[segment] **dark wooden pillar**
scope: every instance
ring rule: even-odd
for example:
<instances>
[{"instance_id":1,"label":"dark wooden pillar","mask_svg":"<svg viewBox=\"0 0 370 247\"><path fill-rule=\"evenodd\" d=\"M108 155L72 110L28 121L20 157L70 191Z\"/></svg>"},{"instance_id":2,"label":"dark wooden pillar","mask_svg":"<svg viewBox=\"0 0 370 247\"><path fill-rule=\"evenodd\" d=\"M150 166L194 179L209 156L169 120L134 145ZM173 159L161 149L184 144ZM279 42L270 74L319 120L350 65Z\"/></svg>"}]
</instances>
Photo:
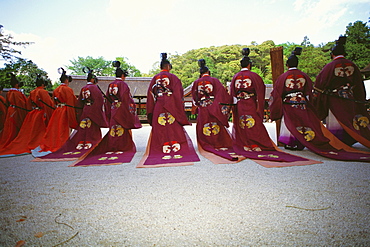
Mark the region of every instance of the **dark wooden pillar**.
<instances>
[{"instance_id":1,"label":"dark wooden pillar","mask_svg":"<svg viewBox=\"0 0 370 247\"><path fill-rule=\"evenodd\" d=\"M280 75L284 73L284 69L283 52L283 47L281 46L277 47L275 47L270 49L270 54L271 62L272 74L273 84L274 86L275 82ZM276 123L276 131L277 139L279 138L280 134L280 132L281 120L277 120ZM276 143L280 146L282 145L278 142Z\"/></svg>"}]
</instances>

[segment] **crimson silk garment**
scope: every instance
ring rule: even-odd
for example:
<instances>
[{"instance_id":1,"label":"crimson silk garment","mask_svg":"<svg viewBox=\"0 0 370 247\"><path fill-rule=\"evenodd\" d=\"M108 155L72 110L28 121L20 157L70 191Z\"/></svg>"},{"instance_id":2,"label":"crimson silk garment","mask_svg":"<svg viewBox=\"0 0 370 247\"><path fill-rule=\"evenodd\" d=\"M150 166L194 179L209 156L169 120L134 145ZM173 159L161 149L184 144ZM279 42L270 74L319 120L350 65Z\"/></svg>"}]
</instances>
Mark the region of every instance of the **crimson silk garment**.
<instances>
[{"instance_id":1,"label":"crimson silk garment","mask_svg":"<svg viewBox=\"0 0 370 247\"><path fill-rule=\"evenodd\" d=\"M370 141L369 116L365 104L355 102L354 100L365 102L366 97L366 93L361 73L355 64L342 56L336 56L334 60L325 66L316 78L315 87L321 90L328 90L329 94L318 92L313 99L313 104L317 111L319 119L323 119L328 116L328 111L330 110L342 127L353 139L370 148ZM352 145L351 140L347 140L343 138L342 133L333 133L340 139Z\"/></svg>"},{"instance_id":2,"label":"crimson silk garment","mask_svg":"<svg viewBox=\"0 0 370 247\"><path fill-rule=\"evenodd\" d=\"M24 120L28 112L27 109L27 99L24 94L17 89L11 88L7 93L6 98L6 102L8 106L7 113L5 120L4 128L1 134L0 145L0 149L1 149L11 143L15 139L18 134L20 130Z\"/></svg>"},{"instance_id":3,"label":"crimson silk garment","mask_svg":"<svg viewBox=\"0 0 370 247\"><path fill-rule=\"evenodd\" d=\"M142 127L136 112L136 106L132 98L128 85L120 78L115 78L117 79L109 84L107 92L107 115L110 116L109 127L110 128L108 132L100 142L91 150L76 161L72 166L106 165L111 165L131 162L132 159L136 152L136 147L132 138L131 129L137 129ZM101 121L99 124L103 124Z\"/></svg>"},{"instance_id":4,"label":"crimson silk garment","mask_svg":"<svg viewBox=\"0 0 370 247\"><path fill-rule=\"evenodd\" d=\"M299 142L315 153L328 158L339 160L364 161L370 162L370 154L344 151L347 149L343 143L340 144L345 148L337 148L332 145L332 140L339 142L339 140L334 140L335 137L323 133L321 121L319 120L314 111L313 107L307 99L312 97L312 82L306 74L297 69L291 69L280 76L275 83L274 88L271 94L270 114L271 120L276 120L284 116L286 126L293 136L299 140Z\"/></svg>"},{"instance_id":5,"label":"crimson silk garment","mask_svg":"<svg viewBox=\"0 0 370 247\"><path fill-rule=\"evenodd\" d=\"M231 102L231 98L224 87L218 79L208 75L204 75L193 83L192 88L192 95L194 103L197 107L197 124L196 129L198 145L200 145L203 150L213 153L223 158L233 161L238 160L233 149L232 139L227 127L229 127L228 120Z\"/></svg>"},{"instance_id":6,"label":"crimson silk garment","mask_svg":"<svg viewBox=\"0 0 370 247\"><path fill-rule=\"evenodd\" d=\"M265 86L261 77L257 74L247 69L243 69L233 77L230 87L231 96L237 100L237 104L233 109L233 125L232 134L234 142L234 149L236 153L248 158L272 161L282 161L286 162L307 161L307 159L279 151L270 138L266 129L263 123L264 106L265 98Z\"/></svg>"},{"instance_id":7,"label":"crimson silk garment","mask_svg":"<svg viewBox=\"0 0 370 247\"><path fill-rule=\"evenodd\" d=\"M76 113L75 108L77 100L72 89L63 83L54 90L53 95L55 102L57 106L52 115L50 122L47 127L46 132L41 143L40 148L41 148L40 152L44 152L49 151L54 152L58 150L67 140L70 134L70 129L68 128L76 129L78 124L76 118Z\"/></svg>"},{"instance_id":8,"label":"crimson silk garment","mask_svg":"<svg viewBox=\"0 0 370 247\"><path fill-rule=\"evenodd\" d=\"M53 102L50 97L48 92L42 87L38 87L31 91L28 99L27 100L27 105L33 110L28 113L16 138L0 152L0 156L9 156L21 154L26 153L30 153L32 149L33 149L40 145L42 139L45 132L50 119L53 112Z\"/></svg>"},{"instance_id":9,"label":"crimson silk garment","mask_svg":"<svg viewBox=\"0 0 370 247\"><path fill-rule=\"evenodd\" d=\"M77 107L82 108L82 112L80 115L80 122L78 127L60 149L55 152L38 158L37 161L48 161L69 160L73 160L77 159L87 152L101 140L102 136L100 128L106 128L108 125L105 114L104 105L104 99L102 93L97 86L90 82L81 89L77 103Z\"/></svg>"},{"instance_id":10,"label":"crimson silk garment","mask_svg":"<svg viewBox=\"0 0 370 247\"><path fill-rule=\"evenodd\" d=\"M143 158L143 165L148 167L156 165L165 166L192 164L192 162L199 161L199 158L195 151L192 143L183 126L190 125L187 119L184 108L183 99L183 90L181 82L177 76L163 69L161 72L153 77L149 86L147 94L147 114L152 127L151 136L149 139L147 148L148 156Z\"/></svg>"},{"instance_id":11,"label":"crimson silk garment","mask_svg":"<svg viewBox=\"0 0 370 247\"><path fill-rule=\"evenodd\" d=\"M0 134L2 130L3 130L6 116L7 110L7 106L6 99L2 96L0 94ZM1 137L1 133L0 135Z\"/></svg>"}]
</instances>

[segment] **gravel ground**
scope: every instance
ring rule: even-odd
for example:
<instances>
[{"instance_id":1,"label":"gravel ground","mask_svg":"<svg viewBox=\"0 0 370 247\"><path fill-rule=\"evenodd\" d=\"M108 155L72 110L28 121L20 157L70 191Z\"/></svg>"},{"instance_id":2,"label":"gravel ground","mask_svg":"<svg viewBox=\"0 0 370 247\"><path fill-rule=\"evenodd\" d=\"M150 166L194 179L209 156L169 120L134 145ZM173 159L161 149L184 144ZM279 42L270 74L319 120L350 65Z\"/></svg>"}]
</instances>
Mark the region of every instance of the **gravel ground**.
<instances>
[{"instance_id":1,"label":"gravel ground","mask_svg":"<svg viewBox=\"0 0 370 247\"><path fill-rule=\"evenodd\" d=\"M323 164L282 168L265 168L250 160L245 160L236 164L215 165L201 156L195 166L135 169L143 154L150 130L149 125L141 129L132 131L138 150L132 163L112 166L88 167L67 167L73 162L30 162L33 156L29 155L0 159L0 246L15 246L17 242L23 240L26 246L54 246L62 243L61 246L370 246L370 164L355 162L338 162L318 156L306 150L294 153L309 158L323 161ZM186 128L191 138L195 141L195 125ZM269 130L273 137L273 125L267 124Z\"/></svg>"}]
</instances>

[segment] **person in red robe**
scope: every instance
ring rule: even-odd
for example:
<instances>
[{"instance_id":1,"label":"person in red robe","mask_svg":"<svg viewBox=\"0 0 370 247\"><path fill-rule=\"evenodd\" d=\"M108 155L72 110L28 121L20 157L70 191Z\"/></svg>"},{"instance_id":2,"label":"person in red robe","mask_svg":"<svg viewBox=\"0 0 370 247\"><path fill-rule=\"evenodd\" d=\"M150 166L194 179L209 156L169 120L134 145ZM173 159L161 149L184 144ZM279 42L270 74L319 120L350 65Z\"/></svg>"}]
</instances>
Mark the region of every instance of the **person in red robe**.
<instances>
[{"instance_id":1,"label":"person in red robe","mask_svg":"<svg viewBox=\"0 0 370 247\"><path fill-rule=\"evenodd\" d=\"M32 149L36 148L40 143L53 112L53 102L49 94L45 89L47 82L37 74L36 83L37 88L31 91L29 96L27 100L27 105L32 109L26 116L24 120L21 128L17 136L10 144L3 148L0 152L0 157L4 157L30 153Z\"/></svg>"},{"instance_id":2,"label":"person in red robe","mask_svg":"<svg viewBox=\"0 0 370 247\"><path fill-rule=\"evenodd\" d=\"M289 70L280 76L275 83L270 99L270 116L273 121L284 117L284 124L289 131L297 140L301 144L313 152L320 155L331 159L355 161L370 162L370 153L360 153L341 142L324 127L318 117L316 116L314 108L308 99L312 97L312 88L313 84L308 76L297 68L298 64L298 56L301 52L301 48L296 48L288 59L287 64ZM278 139L285 144L292 145L290 140L286 136L282 136Z\"/></svg>"},{"instance_id":3,"label":"person in red robe","mask_svg":"<svg viewBox=\"0 0 370 247\"><path fill-rule=\"evenodd\" d=\"M212 153L229 161L239 161L233 149L233 145L231 135L227 128L229 127L228 121L230 112L231 102L231 98L222 84L218 79L210 76L210 72L204 59L200 59L198 63L200 67L200 78L195 81L192 86L192 96L194 105L197 107L197 123L196 128L198 147L201 153L206 152Z\"/></svg>"},{"instance_id":4,"label":"person in red robe","mask_svg":"<svg viewBox=\"0 0 370 247\"><path fill-rule=\"evenodd\" d=\"M279 150L270 138L268 133L263 123L265 99L265 84L260 76L250 70L252 65L249 56L249 48L244 48L242 52L244 56L242 60L240 61L242 69L232 79L230 87L230 93L234 100L235 105L233 108L233 122L232 135L234 143L234 149L236 153L245 157L258 160L276 161L285 162L307 161L307 159L286 153Z\"/></svg>"},{"instance_id":5,"label":"person in red robe","mask_svg":"<svg viewBox=\"0 0 370 247\"><path fill-rule=\"evenodd\" d=\"M41 145L32 151L33 156L38 157L43 156L51 152L54 152L61 148L62 145L66 142L69 137L70 133L70 129L76 129L78 125L76 118L76 107L77 99L72 89L67 85L72 81L72 77L66 75L66 71L62 68L58 69L61 71L61 75L60 79L61 83L53 92L53 97L56 108L54 111L50 120L50 123L47 127L46 132L41 142Z\"/></svg>"},{"instance_id":6,"label":"person in red robe","mask_svg":"<svg viewBox=\"0 0 370 247\"><path fill-rule=\"evenodd\" d=\"M80 120L79 125L76 130L72 133L70 137L63 145L60 149L55 152L49 154L38 158L33 161L47 161L76 160L87 152L97 144L102 139L101 128L107 128L108 124L105 113L103 94L97 85L98 79L93 73L93 71L86 67L87 71L87 83L81 90L78 99L77 104L80 114L78 114Z\"/></svg>"},{"instance_id":7,"label":"person in red robe","mask_svg":"<svg viewBox=\"0 0 370 247\"><path fill-rule=\"evenodd\" d=\"M194 161L199 161L199 158L188 135L183 126L186 125L191 125L186 117L183 100L183 88L180 79L175 75L169 72L173 67L167 59L167 53L161 53L162 58L160 66L161 72L155 75L152 79L147 92L147 114L148 120L152 128L151 134L148 143L146 153L137 167L177 166L184 165L192 165Z\"/></svg>"},{"instance_id":8,"label":"person in red robe","mask_svg":"<svg viewBox=\"0 0 370 247\"><path fill-rule=\"evenodd\" d=\"M0 135L1 137L1 133L4 127L4 126L7 110L8 105L7 107L6 99L1 95L3 91L3 87L1 85L0 88Z\"/></svg>"},{"instance_id":9,"label":"person in red robe","mask_svg":"<svg viewBox=\"0 0 370 247\"><path fill-rule=\"evenodd\" d=\"M109 130L100 142L92 149L70 166L84 166L113 165L132 162L131 161L136 152L136 147L133 141L131 129L137 129L142 127L136 111L136 106L130 92L130 89L125 81L124 81L128 74L126 70L121 70L119 61L114 61L113 65L116 69L116 79L110 83L106 94L107 102L107 114L109 117Z\"/></svg>"},{"instance_id":10,"label":"person in red robe","mask_svg":"<svg viewBox=\"0 0 370 247\"><path fill-rule=\"evenodd\" d=\"M0 150L11 143L15 139L18 134L20 130L24 120L27 114L30 110L27 104L27 99L25 95L20 91L20 87L22 87L23 83L17 80L14 74L9 73L11 80L10 84L12 86L7 93L6 98L6 105L8 106L3 131L1 132L0 145Z\"/></svg>"},{"instance_id":11,"label":"person in red robe","mask_svg":"<svg viewBox=\"0 0 370 247\"><path fill-rule=\"evenodd\" d=\"M345 50L344 46L346 42L346 37L340 36L331 52L332 61L325 66L316 78L315 87L315 94L312 100L313 104L317 111L318 117L322 120L327 117L327 128L342 141L349 145L359 142L370 149L370 124L369 126L370 117L366 108L366 93L362 76L357 66L351 61L345 58Z\"/></svg>"}]
</instances>

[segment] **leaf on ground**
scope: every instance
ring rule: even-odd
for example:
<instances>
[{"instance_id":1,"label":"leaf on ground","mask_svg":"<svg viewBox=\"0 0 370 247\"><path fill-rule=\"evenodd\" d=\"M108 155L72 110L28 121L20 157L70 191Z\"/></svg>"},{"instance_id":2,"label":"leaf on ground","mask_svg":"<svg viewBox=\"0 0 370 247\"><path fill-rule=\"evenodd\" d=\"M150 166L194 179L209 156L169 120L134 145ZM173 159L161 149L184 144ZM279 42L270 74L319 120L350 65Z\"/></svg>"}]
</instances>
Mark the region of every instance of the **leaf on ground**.
<instances>
[{"instance_id":1,"label":"leaf on ground","mask_svg":"<svg viewBox=\"0 0 370 247\"><path fill-rule=\"evenodd\" d=\"M21 222L26 220L24 218L20 218L22 219L16 220L16 222Z\"/></svg>"},{"instance_id":2,"label":"leaf on ground","mask_svg":"<svg viewBox=\"0 0 370 247\"><path fill-rule=\"evenodd\" d=\"M25 245L26 242L23 240L18 241L15 246L16 247L21 247L21 246Z\"/></svg>"},{"instance_id":3,"label":"leaf on ground","mask_svg":"<svg viewBox=\"0 0 370 247\"><path fill-rule=\"evenodd\" d=\"M34 235L34 236L38 238L40 238L44 236L44 233L43 232L39 232Z\"/></svg>"}]
</instances>

